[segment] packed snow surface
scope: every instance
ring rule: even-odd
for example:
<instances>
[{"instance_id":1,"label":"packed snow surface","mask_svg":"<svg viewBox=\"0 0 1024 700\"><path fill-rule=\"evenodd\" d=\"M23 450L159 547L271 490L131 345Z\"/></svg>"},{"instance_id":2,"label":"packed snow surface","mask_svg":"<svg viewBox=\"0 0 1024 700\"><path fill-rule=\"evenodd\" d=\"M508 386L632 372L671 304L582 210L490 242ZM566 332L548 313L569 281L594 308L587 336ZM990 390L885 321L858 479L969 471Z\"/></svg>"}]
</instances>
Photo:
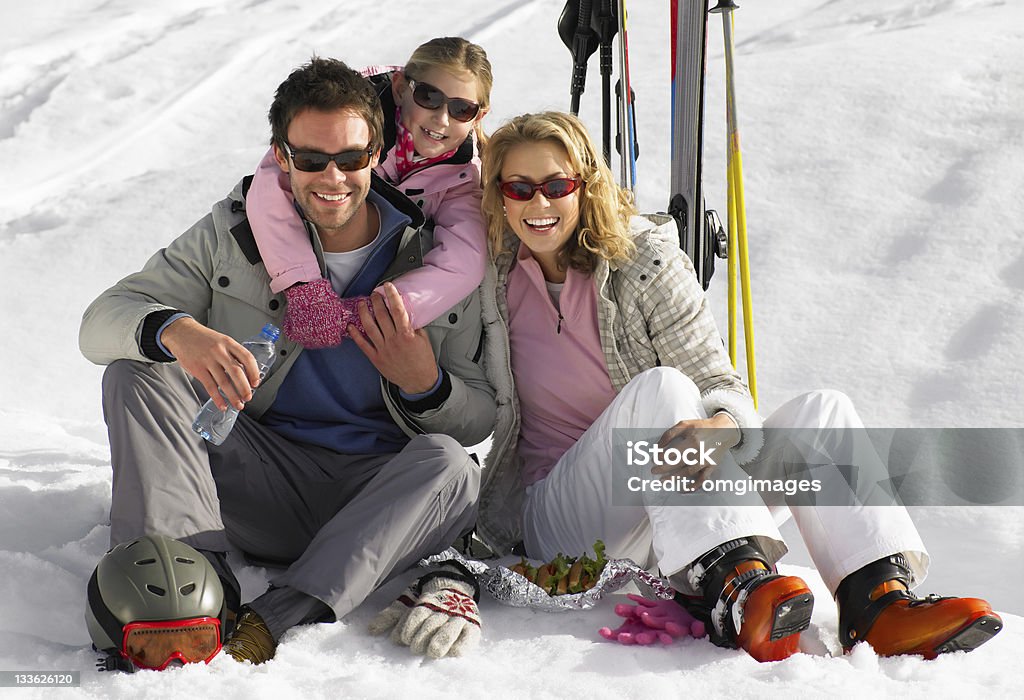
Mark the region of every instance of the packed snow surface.
<instances>
[{"instance_id":1,"label":"packed snow surface","mask_svg":"<svg viewBox=\"0 0 1024 700\"><path fill-rule=\"evenodd\" d=\"M268 143L267 109L277 83L314 53L360 64L403 62L416 45L434 36L463 35L486 47L494 67L493 110L484 122L490 131L518 112L569 107L570 56L554 30L561 0L449 0L445 3L185 0L41 0L0 4L0 197L0 277L3 287L0 393L0 671L82 671L80 689L0 690L2 697L661 697L863 697L940 698L1011 695L1022 651L1022 509L998 505L914 509L934 564L923 591L987 597L1003 615L1006 630L979 651L932 660L879 658L866 646L841 654L834 606L791 525L784 529L793 549L780 568L806 577L818 598L811 628L801 636L804 653L771 665L694 639L663 648L626 648L603 641L595 630L614 621L614 598L587 612L557 615L508 608L483 600L484 643L469 657L427 662L366 633L366 623L402 586L395 581L340 623L299 628L286 636L275 661L257 669L225 659L163 673L97 674L82 616L86 579L108 545L109 453L99 402L100 369L77 352L78 320L89 301L200 217L258 162ZM787 0L748 2L735 16L737 99L744 160L760 405L764 415L799 392L827 386L850 394L868 425L894 427L1021 427L1024 323L1024 177L1024 5L996 0ZM647 211L665 209L668 188L669 78L667 2L630 2L629 40L639 125L639 205ZM705 166L708 204L724 212L724 75L721 22L716 14L710 21ZM594 56L581 112L596 135L600 132L600 77ZM262 592L268 575L235 559L247 599ZM720 273L709 292L722 331L726 329L725 280ZM1007 482L1019 491L1021 471Z\"/></svg>"}]
</instances>

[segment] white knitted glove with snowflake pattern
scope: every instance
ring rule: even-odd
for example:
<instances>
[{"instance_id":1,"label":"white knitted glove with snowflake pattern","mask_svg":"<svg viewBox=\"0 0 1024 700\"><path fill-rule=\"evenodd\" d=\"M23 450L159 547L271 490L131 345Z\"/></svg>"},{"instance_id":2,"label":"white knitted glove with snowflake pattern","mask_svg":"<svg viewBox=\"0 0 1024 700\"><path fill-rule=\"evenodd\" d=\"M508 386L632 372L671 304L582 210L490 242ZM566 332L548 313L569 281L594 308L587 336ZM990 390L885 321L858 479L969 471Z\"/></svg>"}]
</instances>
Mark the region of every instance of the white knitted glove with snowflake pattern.
<instances>
[{"instance_id":1,"label":"white knitted glove with snowflake pattern","mask_svg":"<svg viewBox=\"0 0 1024 700\"><path fill-rule=\"evenodd\" d=\"M415 587L418 593L418 601L395 625L390 638L399 644L409 646L413 653L438 659L447 656L461 656L479 644L481 633L480 613L477 604L479 597L479 585L471 572L457 562L448 561L441 564L441 569L429 573L420 578Z\"/></svg>"}]
</instances>

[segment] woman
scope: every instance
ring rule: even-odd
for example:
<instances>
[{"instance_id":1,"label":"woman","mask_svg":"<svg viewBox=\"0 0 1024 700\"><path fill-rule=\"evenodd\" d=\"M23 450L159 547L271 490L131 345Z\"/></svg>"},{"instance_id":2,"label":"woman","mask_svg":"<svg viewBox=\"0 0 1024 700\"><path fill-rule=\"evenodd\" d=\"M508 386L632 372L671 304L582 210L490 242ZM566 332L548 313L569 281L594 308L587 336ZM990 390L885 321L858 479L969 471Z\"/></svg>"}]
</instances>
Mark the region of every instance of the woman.
<instances>
[{"instance_id":1,"label":"woman","mask_svg":"<svg viewBox=\"0 0 1024 700\"><path fill-rule=\"evenodd\" d=\"M627 477L652 479L649 467L622 468L623 430L651 431L662 448L720 444L736 460L714 458L692 468L654 467L653 477L691 477L690 490L711 474L735 479L788 476L793 466L792 443L762 445L762 425L744 385L729 363L689 261L678 248L675 224L669 217L637 217L628 193L618 187L582 124L572 115L551 112L517 117L492 135L483 162L483 201L492 259L484 284L484 307L498 309L487 330L507 338L506 355L488 358L501 410L481 496L478 533L502 553L522 537L529 557L545 560L560 552L579 554L601 538L609 555L657 566L687 598L689 609L708 623L715 644L743 648L760 661L779 660L797 651L799 632L809 625L813 597L802 579L776 574L774 564L787 551L769 510L755 493L740 499L707 498L698 485L688 506L647 497L640 505L623 505L616 490ZM928 558L915 527L903 507L836 507L806 505L791 508L813 559L839 605L841 639L846 648L866 638L879 654L935 654L980 645L1001 624L985 600L919 598L908 591L926 572ZM841 429L863 427L848 399L838 392L813 392L785 404L764 422L765 428L814 429L830 462L877 469L862 452L838 455L848 447L827 439ZM814 457L801 453L805 469Z\"/></svg>"}]
</instances>

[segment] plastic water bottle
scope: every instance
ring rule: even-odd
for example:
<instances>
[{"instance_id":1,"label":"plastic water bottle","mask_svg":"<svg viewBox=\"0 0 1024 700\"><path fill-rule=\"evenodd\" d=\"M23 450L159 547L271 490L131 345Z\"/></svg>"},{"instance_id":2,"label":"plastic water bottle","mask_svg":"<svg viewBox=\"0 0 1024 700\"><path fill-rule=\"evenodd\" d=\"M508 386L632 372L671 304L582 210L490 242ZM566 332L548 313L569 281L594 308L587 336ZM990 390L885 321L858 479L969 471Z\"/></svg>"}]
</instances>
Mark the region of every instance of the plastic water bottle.
<instances>
[{"instance_id":1,"label":"plastic water bottle","mask_svg":"<svg viewBox=\"0 0 1024 700\"><path fill-rule=\"evenodd\" d=\"M229 403L226 410L222 411L218 408L211 398L202 406L192 425L192 429L206 440L215 445L221 445L234 427L239 411ZM259 370L259 375L261 382L264 378L276 359L275 344L281 332L274 324L267 323L258 334L241 343L255 357ZM221 396L227 399L221 390Z\"/></svg>"}]
</instances>

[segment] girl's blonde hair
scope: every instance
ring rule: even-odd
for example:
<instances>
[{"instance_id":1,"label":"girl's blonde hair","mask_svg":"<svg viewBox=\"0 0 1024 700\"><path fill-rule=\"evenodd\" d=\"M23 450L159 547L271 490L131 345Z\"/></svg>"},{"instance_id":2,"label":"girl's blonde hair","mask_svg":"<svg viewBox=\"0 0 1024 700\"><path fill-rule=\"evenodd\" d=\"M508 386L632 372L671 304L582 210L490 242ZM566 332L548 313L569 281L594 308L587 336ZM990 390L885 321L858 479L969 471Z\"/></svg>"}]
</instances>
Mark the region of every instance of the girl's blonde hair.
<instances>
[{"instance_id":1,"label":"girl's blonde hair","mask_svg":"<svg viewBox=\"0 0 1024 700\"><path fill-rule=\"evenodd\" d=\"M466 71L473 75L477 83L478 89L477 101L482 111L489 108L493 77L491 65L483 48L461 37L439 37L426 42L416 49L405 65L403 72L407 77L415 80L431 68L439 68L448 71ZM473 127L478 149L482 153L487 138L478 120Z\"/></svg>"},{"instance_id":2,"label":"girl's blonde hair","mask_svg":"<svg viewBox=\"0 0 1024 700\"><path fill-rule=\"evenodd\" d=\"M568 240L559 255L560 265L588 273L593 271L599 258L610 262L628 260L635 251L629 227L629 217L636 213L631 193L617 185L610 169L598 151L586 128L578 118L570 114L554 111L517 116L491 134L482 162L483 196L482 208L487 222L487 235L493 256L505 251L504 238L506 227L503 196L499 188L503 163L509 151L519 145L549 141L561 146L567 154L570 166L584 182L579 194L580 209L579 228L575 237Z\"/></svg>"}]
</instances>

